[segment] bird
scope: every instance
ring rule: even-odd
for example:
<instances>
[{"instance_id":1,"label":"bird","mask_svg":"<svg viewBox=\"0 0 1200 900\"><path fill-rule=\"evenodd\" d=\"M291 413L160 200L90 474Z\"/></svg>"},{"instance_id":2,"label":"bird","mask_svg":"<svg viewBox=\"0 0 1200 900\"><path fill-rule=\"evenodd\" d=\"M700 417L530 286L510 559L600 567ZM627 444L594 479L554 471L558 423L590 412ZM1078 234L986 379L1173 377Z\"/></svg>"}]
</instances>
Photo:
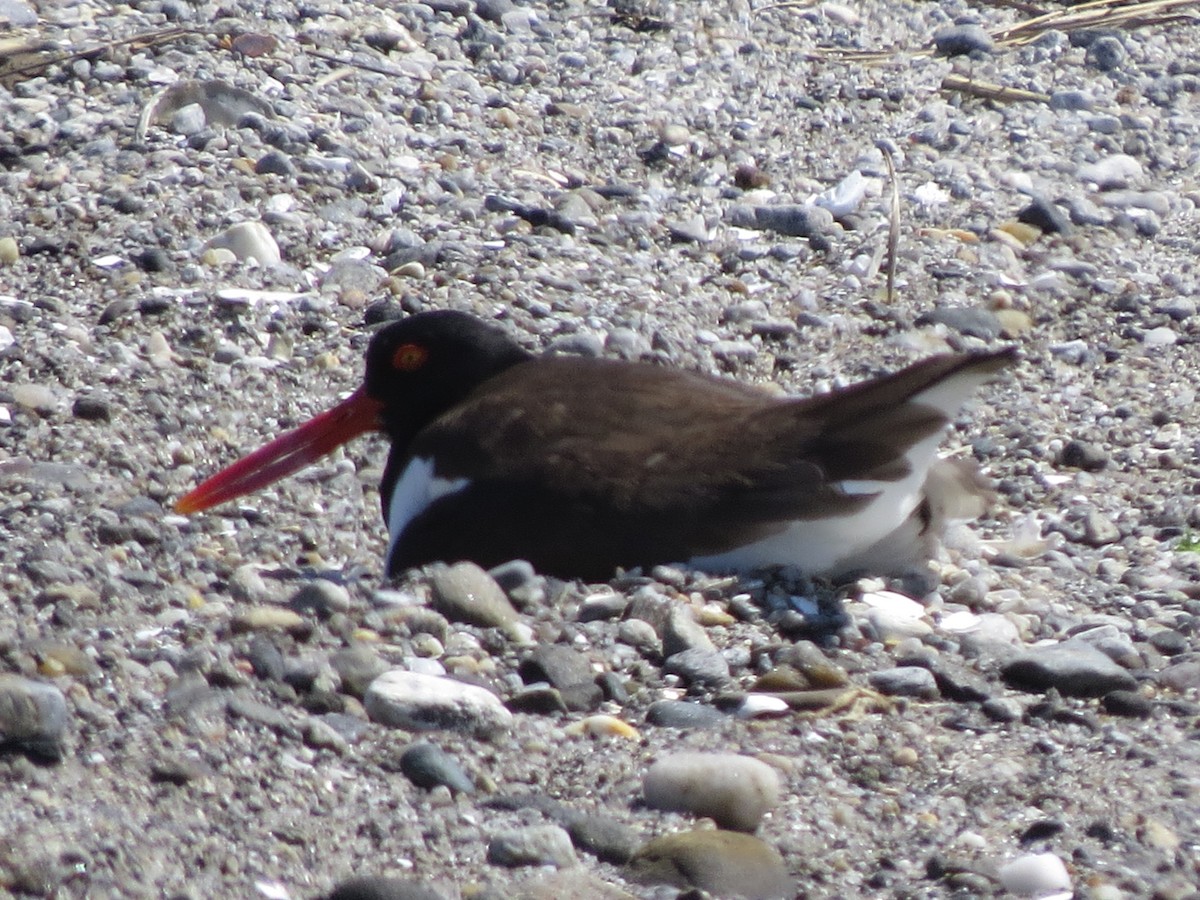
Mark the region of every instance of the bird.
<instances>
[{"instance_id":1,"label":"bird","mask_svg":"<svg viewBox=\"0 0 1200 900\"><path fill-rule=\"evenodd\" d=\"M885 376L805 398L784 397L736 380L648 362L531 353L498 323L452 309L418 312L380 328L368 343L363 384L342 402L214 475L177 501L175 510L190 515L265 487L365 433L382 432L391 442L379 493L388 536L385 572L389 578L428 563L470 561L487 568L521 558L543 575L602 582L625 570L671 564L717 573L736 573L788 565L810 576L903 575L927 564L947 519L976 517L986 507L988 485L973 463L938 458L937 449L948 427L974 393L1015 359L1015 348L935 355Z\"/></svg>"}]
</instances>

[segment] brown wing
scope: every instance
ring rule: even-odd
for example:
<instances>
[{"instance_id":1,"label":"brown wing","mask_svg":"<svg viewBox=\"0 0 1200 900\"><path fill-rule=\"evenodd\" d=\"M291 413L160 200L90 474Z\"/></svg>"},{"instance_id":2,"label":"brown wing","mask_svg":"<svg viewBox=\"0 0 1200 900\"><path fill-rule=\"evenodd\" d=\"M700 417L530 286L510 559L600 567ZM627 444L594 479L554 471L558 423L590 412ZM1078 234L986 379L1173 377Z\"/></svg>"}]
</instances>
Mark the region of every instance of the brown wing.
<instances>
[{"instance_id":1,"label":"brown wing","mask_svg":"<svg viewBox=\"0 0 1200 900\"><path fill-rule=\"evenodd\" d=\"M934 357L887 377L814 398L795 400L773 398L750 386L683 371L602 360L546 358L512 368L422 433L410 450L413 456L427 456L436 446L440 476L520 485L537 484L567 497L605 505L633 514L714 514L746 521L812 517L857 508L865 498L839 490L837 482L894 479L910 471L904 455L911 445L942 428L957 411L912 401L932 386L963 372L981 378L1007 364L1009 353Z\"/></svg>"}]
</instances>

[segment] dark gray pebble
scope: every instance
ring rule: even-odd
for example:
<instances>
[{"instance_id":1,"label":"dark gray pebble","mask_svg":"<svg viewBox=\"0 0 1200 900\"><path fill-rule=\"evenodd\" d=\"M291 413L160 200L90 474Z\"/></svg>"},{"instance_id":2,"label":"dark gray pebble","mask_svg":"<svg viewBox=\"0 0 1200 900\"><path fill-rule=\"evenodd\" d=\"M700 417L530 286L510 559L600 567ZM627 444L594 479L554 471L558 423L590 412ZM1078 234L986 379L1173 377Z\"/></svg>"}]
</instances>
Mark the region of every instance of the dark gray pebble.
<instances>
[{"instance_id":1,"label":"dark gray pebble","mask_svg":"<svg viewBox=\"0 0 1200 900\"><path fill-rule=\"evenodd\" d=\"M72 406L72 415L78 418L86 420L107 422L111 420L111 412L112 406L110 402L102 398L90 395L81 395L76 398Z\"/></svg>"},{"instance_id":2,"label":"dark gray pebble","mask_svg":"<svg viewBox=\"0 0 1200 900\"><path fill-rule=\"evenodd\" d=\"M606 672L597 676L595 683L600 689L604 699L622 705L629 701L629 692L625 682L620 675L612 672Z\"/></svg>"},{"instance_id":3,"label":"dark gray pebble","mask_svg":"<svg viewBox=\"0 0 1200 900\"><path fill-rule=\"evenodd\" d=\"M1102 699L1103 707L1108 714L1134 718L1149 718L1153 710L1152 701L1136 691L1128 690L1118 690L1107 694Z\"/></svg>"},{"instance_id":4,"label":"dark gray pebble","mask_svg":"<svg viewBox=\"0 0 1200 900\"><path fill-rule=\"evenodd\" d=\"M1065 823L1056 819L1041 819L1030 824L1022 833L1019 838L1019 842L1023 844L1046 840L1059 834L1066 829Z\"/></svg>"},{"instance_id":5,"label":"dark gray pebble","mask_svg":"<svg viewBox=\"0 0 1200 900\"><path fill-rule=\"evenodd\" d=\"M1085 58L1086 64L1103 72L1111 72L1121 67L1126 59L1127 53L1120 39L1114 36L1107 35L1094 40L1088 47Z\"/></svg>"},{"instance_id":6,"label":"dark gray pebble","mask_svg":"<svg viewBox=\"0 0 1200 900\"><path fill-rule=\"evenodd\" d=\"M134 254L133 259L136 265L144 271L157 273L173 271L175 267L171 257L162 248L151 247Z\"/></svg>"},{"instance_id":7,"label":"dark gray pebble","mask_svg":"<svg viewBox=\"0 0 1200 900\"><path fill-rule=\"evenodd\" d=\"M1064 446L1060 456L1060 464L1067 467L1076 468L1091 472L1102 471L1109 463L1109 454L1101 447L1081 440L1071 440Z\"/></svg>"},{"instance_id":8,"label":"dark gray pebble","mask_svg":"<svg viewBox=\"0 0 1200 900\"><path fill-rule=\"evenodd\" d=\"M445 900L445 895L419 882L381 876L362 876L349 879L340 883L326 896L326 900Z\"/></svg>"},{"instance_id":9,"label":"dark gray pebble","mask_svg":"<svg viewBox=\"0 0 1200 900\"><path fill-rule=\"evenodd\" d=\"M593 681L576 683L559 689L563 702L569 711L584 712L592 712L598 709L605 699L603 691L599 685Z\"/></svg>"},{"instance_id":10,"label":"dark gray pebble","mask_svg":"<svg viewBox=\"0 0 1200 900\"><path fill-rule=\"evenodd\" d=\"M559 690L547 684L542 683L531 686L516 693L505 702L505 707L514 712L545 715L569 712L565 699Z\"/></svg>"},{"instance_id":11,"label":"dark gray pebble","mask_svg":"<svg viewBox=\"0 0 1200 900\"><path fill-rule=\"evenodd\" d=\"M964 55L975 53L989 53L994 47L994 41L983 27L973 24L963 24L941 29L934 36L934 44L938 53L949 56Z\"/></svg>"},{"instance_id":12,"label":"dark gray pebble","mask_svg":"<svg viewBox=\"0 0 1200 900\"><path fill-rule=\"evenodd\" d=\"M813 238L826 232L833 224L833 216L829 211L820 207L795 204L785 204L773 206L733 206L729 213L730 223L737 227L771 231L788 236Z\"/></svg>"},{"instance_id":13,"label":"dark gray pebble","mask_svg":"<svg viewBox=\"0 0 1200 900\"><path fill-rule=\"evenodd\" d=\"M942 325L962 334L979 338L986 341L994 340L1000 336L1002 329L1001 323L994 313L986 309L967 307L940 307L921 314L916 320L916 325Z\"/></svg>"},{"instance_id":14,"label":"dark gray pebble","mask_svg":"<svg viewBox=\"0 0 1200 900\"><path fill-rule=\"evenodd\" d=\"M1171 629L1164 629L1150 635L1147 639L1148 643L1165 656L1176 656L1188 650L1189 646L1187 638L1179 632Z\"/></svg>"},{"instance_id":15,"label":"dark gray pebble","mask_svg":"<svg viewBox=\"0 0 1200 900\"><path fill-rule=\"evenodd\" d=\"M649 706L646 715L646 723L657 726L684 729L696 729L713 727L725 721L728 717L715 707L700 703L678 700L659 700Z\"/></svg>"},{"instance_id":16,"label":"dark gray pebble","mask_svg":"<svg viewBox=\"0 0 1200 900\"><path fill-rule=\"evenodd\" d=\"M475 0L475 13L483 19L498 24L502 22L503 16L516 8L512 0Z\"/></svg>"},{"instance_id":17,"label":"dark gray pebble","mask_svg":"<svg viewBox=\"0 0 1200 900\"><path fill-rule=\"evenodd\" d=\"M988 683L980 676L968 669L941 658L928 667L933 675L938 689L943 697L958 702L982 702L987 700L994 694Z\"/></svg>"},{"instance_id":18,"label":"dark gray pebble","mask_svg":"<svg viewBox=\"0 0 1200 900\"><path fill-rule=\"evenodd\" d=\"M1069 216L1059 207L1047 198L1037 196L1023 209L1017 215L1018 221L1031 225L1046 233L1069 234L1073 229Z\"/></svg>"},{"instance_id":19,"label":"dark gray pebble","mask_svg":"<svg viewBox=\"0 0 1200 900\"><path fill-rule=\"evenodd\" d=\"M150 774L150 782L178 785L183 785L209 776L213 773L211 768L203 761L190 756L173 754L157 760L151 767Z\"/></svg>"},{"instance_id":20,"label":"dark gray pebble","mask_svg":"<svg viewBox=\"0 0 1200 900\"><path fill-rule=\"evenodd\" d=\"M455 759L438 746L426 742L422 742L411 746L404 751L400 759L401 772L417 786L428 789L442 784L455 793L470 794L474 793L474 783Z\"/></svg>"},{"instance_id":21,"label":"dark gray pebble","mask_svg":"<svg viewBox=\"0 0 1200 900\"><path fill-rule=\"evenodd\" d=\"M346 612L350 606L349 592L345 588L326 579L317 579L302 586L288 601L288 607L294 611L306 615L312 615L323 621L340 612Z\"/></svg>"},{"instance_id":22,"label":"dark gray pebble","mask_svg":"<svg viewBox=\"0 0 1200 900\"><path fill-rule=\"evenodd\" d=\"M1030 691L1044 691L1053 687L1066 696L1099 697L1116 690L1132 690L1137 686L1133 676L1100 651L1079 641L1055 645L1035 648L1019 655L1002 666L1001 673L1006 683L1018 689Z\"/></svg>"},{"instance_id":23,"label":"dark gray pebble","mask_svg":"<svg viewBox=\"0 0 1200 900\"><path fill-rule=\"evenodd\" d=\"M247 658L256 676L262 680L271 681L282 681L285 671L285 661L282 653L272 638L263 634L255 636L251 641L247 653Z\"/></svg>"},{"instance_id":24,"label":"dark gray pebble","mask_svg":"<svg viewBox=\"0 0 1200 900\"><path fill-rule=\"evenodd\" d=\"M261 157L255 165L255 173L261 175L268 175L291 176L296 174L296 168L289 157L279 150L272 150Z\"/></svg>"}]
</instances>

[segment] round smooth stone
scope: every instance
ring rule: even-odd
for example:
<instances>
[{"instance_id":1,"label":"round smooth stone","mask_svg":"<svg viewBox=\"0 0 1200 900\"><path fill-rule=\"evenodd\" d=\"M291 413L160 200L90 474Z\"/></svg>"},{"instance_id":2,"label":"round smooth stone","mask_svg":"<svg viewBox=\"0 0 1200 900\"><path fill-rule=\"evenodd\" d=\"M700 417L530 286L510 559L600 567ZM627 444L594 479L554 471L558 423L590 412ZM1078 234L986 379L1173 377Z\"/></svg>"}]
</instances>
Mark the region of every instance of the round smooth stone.
<instances>
[{"instance_id":1,"label":"round smooth stone","mask_svg":"<svg viewBox=\"0 0 1200 900\"><path fill-rule=\"evenodd\" d=\"M691 813L712 818L720 827L747 832L755 831L766 813L778 804L781 790L780 777L774 768L754 758L732 754L688 752L665 757L653 765L644 777L643 792L647 806L656 809Z\"/></svg>"}]
</instances>

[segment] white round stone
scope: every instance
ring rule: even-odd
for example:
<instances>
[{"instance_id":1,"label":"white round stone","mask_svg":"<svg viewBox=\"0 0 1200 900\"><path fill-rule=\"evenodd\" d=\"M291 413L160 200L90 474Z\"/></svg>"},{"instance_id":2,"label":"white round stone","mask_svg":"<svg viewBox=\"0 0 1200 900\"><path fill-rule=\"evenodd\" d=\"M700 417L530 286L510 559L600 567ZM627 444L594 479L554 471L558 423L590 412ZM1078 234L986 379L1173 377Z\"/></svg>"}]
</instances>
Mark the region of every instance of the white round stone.
<instances>
[{"instance_id":1,"label":"white round stone","mask_svg":"<svg viewBox=\"0 0 1200 900\"><path fill-rule=\"evenodd\" d=\"M512 716L497 696L483 688L435 675L417 673L405 670L389 670L373 680L364 695L364 707L372 720L388 726L418 731L441 730L463 731L481 735L492 734L510 727Z\"/></svg>"},{"instance_id":2,"label":"white round stone","mask_svg":"<svg viewBox=\"0 0 1200 900\"><path fill-rule=\"evenodd\" d=\"M712 818L720 827L749 832L756 830L763 816L778 803L781 789L779 774L772 767L754 758L732 754L688 752L665 757L652 765L644 778L643 787L645 802L652 808L670 811L688 812Z\"/></svg>"}]
</instances>

